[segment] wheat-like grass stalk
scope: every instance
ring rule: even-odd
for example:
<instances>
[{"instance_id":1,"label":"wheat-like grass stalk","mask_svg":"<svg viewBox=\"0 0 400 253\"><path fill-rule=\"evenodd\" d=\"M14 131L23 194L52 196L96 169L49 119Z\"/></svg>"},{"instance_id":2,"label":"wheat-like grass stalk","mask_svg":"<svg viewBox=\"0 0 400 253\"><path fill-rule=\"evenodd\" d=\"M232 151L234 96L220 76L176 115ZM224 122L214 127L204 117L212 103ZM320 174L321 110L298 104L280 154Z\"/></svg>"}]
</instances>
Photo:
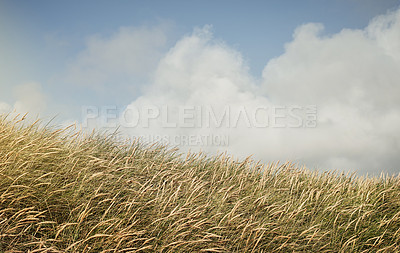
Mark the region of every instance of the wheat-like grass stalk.
<instances>
[{"instance_id":1,"label":"wheat-like grass stalk","mask_svg":"<svg viewBox=\"0 0 400 253\"><path fill-rule=\"evenodd\" d=\"M73 128L57 129L42 127L40 121L25 125L24 116L10 120L1 115L0 120L0 252L316 252L400 252L400 180L398 176L360 177L332 172L319 173L300 168L289 162L281 163L260 164L248 158L242 161L235 160L227 155L207 156L200 153L189 153L182 157L177 149L170 149L158 144L146 144L136 140L126 143L116 141L113 135L95 134L86 134Z\"/></svg>"}]
</instances>

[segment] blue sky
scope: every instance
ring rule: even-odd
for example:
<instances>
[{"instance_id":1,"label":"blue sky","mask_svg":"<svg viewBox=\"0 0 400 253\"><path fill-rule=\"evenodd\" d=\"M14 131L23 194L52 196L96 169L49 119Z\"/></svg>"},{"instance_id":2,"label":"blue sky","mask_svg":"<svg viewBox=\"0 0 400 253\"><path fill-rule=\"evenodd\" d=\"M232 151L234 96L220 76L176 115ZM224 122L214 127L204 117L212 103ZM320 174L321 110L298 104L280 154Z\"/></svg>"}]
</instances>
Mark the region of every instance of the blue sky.
<instances>
[{"instance_id":1,"label":"blue sky","mask_svg":"<svg viewBox=\"0 0 400 253\"><path fill-rule=\"evenodd\" d=\"M23 57L25 63L17 63L30 70L32 78L44 78L50 75L44 70L60 71L71 56L82 50L86 38L94 34L108 35L114 33L120 26L150 26L165 22L170 22L172 27L170 37L172 43L183 35L191 32L194 27L201 27L208 24L213 25L215 37L222 39L242 53L250 66L253 73L259 75L268 60L281 54L285 43L291 40L294 29L301 24L312 22L324 23L326 34L337 32L344 28L364 28L368 23L370 19L379 14L384 14L387 10L396 8L399 3L395 0L370 1L352 0L319 1L315 0L299 1L193 1L108 1L104 0L94 1L53 1L49 0L29 1L13 1L1 0L0 4L2 44L2 50L14 50L15 61L20 61ZM30 56L31 60L27 57L22 55ZM41 70L38 65L43 66Z\"/></svg>"},{"instance_id":2,"label":"blue sky","mask_svg":"<svg viewBox=\"0 0 400 253\"><path fill-rule=\"evenodd\" d=\"M324 24L326 35L338 32L344 28L364 28L372 17L398 7L398 1L389 0L377 1L344 0L328 1L241 1L121 1L114 2L104 0L96 1L53 1L49 0L29 1L13 1L1 0L0 7L1 49L4 56L0 62L2 82L7 83L10 87L24 82L33 81L39 82L50 92L57 92L59 87L54 82L60 82L57 77L63 73L69 64L85 47L87 38L94 35L109 36L116 32L120 27L156 26L162 24L169 24L167 49L185 34L191 33L194 28L212 24L215 37L224 41L241 53L255 78L259 78L264 67L269 60L283 53L285 44L291 41L294 30L301 24L315 22ZM65 102L73 104L87 102L89 90L80 90L84 93L79 99ZM108 103L117 103L122 100L128 101L130 97L123 98L119 96ZM90 101L94 103L103 103L106 98L102 97L99 101ZM12 102L12 98L6 95L7 102ZM71 84L63 83L61 88Z\"/></svg>"},{"instance_id":3,"label":"blue sky","mask_svg":"<svg viewBox=\"0 0 400 253\"><path fill-rule=\"evenodd\" d=\"M364 172L376 172L380 166L388 167L382 171L397 172L400 136L392 129L400 116L396 94L398 87L398 32L399 0L272 1L52 1L48 0L26 1L0 0L0 111L28 111L45 119L58 115L58 123L83 122L82 106L116 106L123 113L129 105L140 106L172 104L178 107L189 104L218 106L217 100L230 101L231 106L245 106L253 109L261 105L307 106L317 105L320 125L312 131L308 129L286 131L270 129L264 138L258 138L261 133L254 129L220 130L220 134L231 133L232 144L225 149L237 156L251 155L264 161L272 159L294 160L312 167L348 169L360 169ZM164 129L152 128L125 132L131 135L138 133L164 133ZM188 131L180 129L173 133L166 131L166 135L198 134L204 130ZM224 147L203 148L208 152L224 151ZM383 147L377 151L372 148L378 144ZM97 121L95 127L103 127Z\"/></svg>"}]
</instances>

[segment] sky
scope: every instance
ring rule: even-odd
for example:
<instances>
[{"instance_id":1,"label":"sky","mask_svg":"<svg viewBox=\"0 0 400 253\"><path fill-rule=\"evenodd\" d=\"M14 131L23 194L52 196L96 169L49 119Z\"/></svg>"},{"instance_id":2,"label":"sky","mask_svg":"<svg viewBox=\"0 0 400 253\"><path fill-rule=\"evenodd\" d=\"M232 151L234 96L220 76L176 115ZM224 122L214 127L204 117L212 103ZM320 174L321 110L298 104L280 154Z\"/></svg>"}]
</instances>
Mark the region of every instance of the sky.
<instances>
[{"instance_id":1,"label":"sky","mask_svg":"<svg viewBox=\"0 0 400 253\"><path fill-rule=\"evenodd\" d=\"M225 152L241 159L249 156L267 163L273 161L290 161L319 171L332 170L355 172L360 175L396 174L400 172L400 67L400 4L398 0L264 1L104 1L0 0L0 112L15 114L28 112L31 118L39 117L63 126L74 123L88 130L94 129L119 130L122 137L140 138L144 141L156 141L180 147L182 151L203 152L214 154Z\"/></svg>"}]
</instances>

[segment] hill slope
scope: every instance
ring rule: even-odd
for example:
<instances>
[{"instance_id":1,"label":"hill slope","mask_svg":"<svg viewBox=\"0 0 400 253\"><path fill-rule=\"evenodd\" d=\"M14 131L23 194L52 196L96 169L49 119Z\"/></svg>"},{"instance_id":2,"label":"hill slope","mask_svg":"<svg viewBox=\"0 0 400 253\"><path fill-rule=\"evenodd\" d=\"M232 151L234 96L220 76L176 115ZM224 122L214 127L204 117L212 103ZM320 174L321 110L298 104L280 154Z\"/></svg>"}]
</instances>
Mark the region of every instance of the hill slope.
<instances>
[{"instance_id":1,"label":"hill slope","mask_svg":"<svg viewBox=\"0 0 400 253\"><path fill-rule=\"evenodd\" d=\"M386 177L365 179L331 173L317 174L288 163L263 165L248 160L236 161L226 156L208 157L201 154L192 154L183 159L176 152L157 145L150 146L135 142L130 145L118 143L111 138L98 135L87 136L68 130L59 131L40 127L36 124L25 126L15 121L8 121L3 116L0 120L0 251L27 252L250 252L400 252L400 177Z\"/></svg>"}]
</instances>

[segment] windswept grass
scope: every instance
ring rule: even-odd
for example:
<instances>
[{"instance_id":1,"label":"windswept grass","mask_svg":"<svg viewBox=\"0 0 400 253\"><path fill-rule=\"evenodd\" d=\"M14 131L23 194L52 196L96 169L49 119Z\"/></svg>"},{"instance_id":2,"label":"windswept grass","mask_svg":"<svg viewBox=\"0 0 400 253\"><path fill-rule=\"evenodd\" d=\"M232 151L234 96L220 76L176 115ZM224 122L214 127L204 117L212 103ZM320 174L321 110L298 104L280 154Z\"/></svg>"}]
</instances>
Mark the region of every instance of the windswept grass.
<instances>
[{"instance_id":1,"label":"windswept grass","mask_svg":"<svg viewBox=\"0 0 400 253\"><path fill-rule=\"evenodd\" d=\"M237 161L226 155L208 157L202 154L192 154L182 157L173 150L157 145L147 145L137 142L123 144L102 135L85 136L68 129L56 130L40 127L38 123L26 126L13 120L6 120L3 116L0 120L0 252L271 252L400 252L400 177L362 178L329 172L321 174L298 168L291 163L262 165L249 160Z\"/></svg>"}]
</instances>

